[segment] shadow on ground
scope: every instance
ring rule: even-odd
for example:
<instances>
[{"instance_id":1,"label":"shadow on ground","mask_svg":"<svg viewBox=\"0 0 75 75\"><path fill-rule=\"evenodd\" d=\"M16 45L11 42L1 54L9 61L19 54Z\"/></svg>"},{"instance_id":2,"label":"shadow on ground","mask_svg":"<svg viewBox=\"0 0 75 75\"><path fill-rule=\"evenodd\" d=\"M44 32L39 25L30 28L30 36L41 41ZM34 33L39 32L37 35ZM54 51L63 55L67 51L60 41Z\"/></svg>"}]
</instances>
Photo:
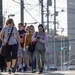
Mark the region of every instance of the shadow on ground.
<instances>
[{"instance_id":1,"label":"shadow on ground","mask_svg":"<svg viewBox=\"0 0 75 75\"><path fill-rule=\"evenodd\" d=\"M64 75L66 74L56 73L48 72L44 72L43 75Z\"/></svg>"}]
</instances>

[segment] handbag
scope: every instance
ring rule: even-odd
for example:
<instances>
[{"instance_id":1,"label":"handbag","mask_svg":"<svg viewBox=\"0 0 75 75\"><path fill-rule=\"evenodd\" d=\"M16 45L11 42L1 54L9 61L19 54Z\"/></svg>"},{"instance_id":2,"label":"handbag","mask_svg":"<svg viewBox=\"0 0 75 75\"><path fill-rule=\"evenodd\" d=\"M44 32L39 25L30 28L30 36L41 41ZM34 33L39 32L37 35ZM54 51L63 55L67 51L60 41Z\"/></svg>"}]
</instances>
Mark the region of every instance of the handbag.
<instances>
[{"instance_id":1,"label":"handbag","mask_svg":"<svg viewBox=\"0 0 75 75\"><path fill-rule=\"evenodd\" d=\"M29 53L30 52L34 52L35 51L36 41L34 42L29 43L28 48ZM36 32L35 37L36 37L38 32Z\"/></svg>"},{"instance_id":2,"label":"handbag","mask_svg":"<svg viewBox=\"0 0 75 75\"><path fill-rule=\"evenodd\" d=\"M2 45L2 50L1 54L2 56L6 56L8 52L8 43L10 39L12 32L14 27L12 27L9 37L6 44L3 46Z\"/></svg>"}]
</instances>

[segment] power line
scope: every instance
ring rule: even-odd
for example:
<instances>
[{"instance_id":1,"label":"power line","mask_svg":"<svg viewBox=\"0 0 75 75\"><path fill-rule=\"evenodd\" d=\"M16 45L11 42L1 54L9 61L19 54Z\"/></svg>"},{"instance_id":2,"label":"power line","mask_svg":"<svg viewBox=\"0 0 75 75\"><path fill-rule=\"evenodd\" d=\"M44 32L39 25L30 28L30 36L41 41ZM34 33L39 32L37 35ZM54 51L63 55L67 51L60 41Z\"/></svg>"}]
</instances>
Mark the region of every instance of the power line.
<instances>
[{"instance_id":1,"label":"power line","mask_svg":"<svg viewBox=\"0 0 75 75\"><path fill-rule=\"evenodd\" d=\"M35 5L35 6L28 10L29 11L30 11L37 7L39 5Z\"/></svg>"},{"instance_id":2,"label":"power line","mask_svg":"<svg viewBox=\"0 0 75 75\"><path fill-rule=\"evenodd\" d=\"M37 22L39 23L28 11L24 6L25 11Z\"/></svg>"},{"instance_id":3,"label":"power line","mask_svg":"<svg viewBox=\"0 0 75 75\"><path fill-rule=\"evenodd\" d=\"M71 19L68 20L71 25L71 26L75 24L74 23L73 20L69 20ZM63 20L57 19L62 22L62 21L65 19L61 17L62 19ZM66 18L65 20L67 20ZM69 24L69 26L70 26L70 25Z\"/></svg>"},{"instance_id":4,"label":"power line","mask_svg":"<svg viewBox=\"0 0 75 75\"><path fill-rule=\"evenodd\" d=\"M29 11L25 8L27 7L24 7L24 8L29 15L36 21L39 23L39 22L28 12L38 6L40 5L38 4L36 5L30 9L29 10ZM24 1L28 4L26 0ZM30 4L29 7L31 7Z\"/></svg>"},{"instance_id":5,"label":"power line","mask_svg":"<svg viewBox=\"0 0 75 75\"><path fill-rule=\"evenodd\" d=\"M73 27L74 28L74 26L71 26L75 24L72 24L72 22L71 22L71 25L69 25L69 27ZM66 24L62 22L60 19L61 22L64 24ZM70 23L69 24L70 24ZM70 28L69 29L70 29Z\"/></svg>"},{"instance_id":6,"label":"power line","mask_svg":"<svg viewBox=\"0 0 75 75\"><path fill-rule=\"evenodd\" d=\"M25 7L24 5L24 8L29 15L36 21L39 23L28 11ZM19 2L16 3L21 4ZM16 0L12 0L14 1ZM28 3L27 2L27 4L28 4Z\"/></svg>"},{"instance_id":7,"label":"power line","mask_svg":"<svg viewBox=\"0 0 75 75\"><path fill-rule=\"evenodd\" d=\"M31 1L35 4L29 4L27 1L27 0L24 1L29 5L35 5L37 3L39 2L37 2Z\"/></svg>"}]
</instances>

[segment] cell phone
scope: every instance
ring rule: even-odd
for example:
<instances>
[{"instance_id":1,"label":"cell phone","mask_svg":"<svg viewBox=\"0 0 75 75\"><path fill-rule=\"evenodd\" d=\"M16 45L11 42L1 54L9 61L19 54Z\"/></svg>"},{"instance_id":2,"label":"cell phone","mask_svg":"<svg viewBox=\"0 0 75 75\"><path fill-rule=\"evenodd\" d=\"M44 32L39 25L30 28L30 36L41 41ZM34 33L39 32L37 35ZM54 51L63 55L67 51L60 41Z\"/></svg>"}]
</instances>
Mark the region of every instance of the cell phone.
<instances>
[{"instance_id":1,"label":"cell phone","mask_svg":"<svg viewBox=\"0 0 75 75\"><path fill-rule=\"evenodd\" d=\"M37 39L40 39L40 37L37 37Z\"/></svg>"}]
</instances>

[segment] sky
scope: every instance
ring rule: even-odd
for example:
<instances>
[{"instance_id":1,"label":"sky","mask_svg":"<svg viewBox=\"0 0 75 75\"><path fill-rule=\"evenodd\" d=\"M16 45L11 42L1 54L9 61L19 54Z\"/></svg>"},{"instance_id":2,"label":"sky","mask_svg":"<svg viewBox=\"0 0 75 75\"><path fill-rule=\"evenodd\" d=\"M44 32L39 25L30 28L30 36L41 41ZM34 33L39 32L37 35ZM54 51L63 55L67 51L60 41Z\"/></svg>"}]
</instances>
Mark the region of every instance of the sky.
<instances>
[{"instance_id":1,"label":"sky","mask_svg":"<svg viewBox=\"0 0 75 75\"><path fill-rule=\"evenodd\" d=\"M40 23L41 23L41 12L39 2L39 0L24 0L25 9L26 9L25 11L24 9L24 22L31 23L36 22L36 21ZM59 13L58 17L56 17L58 23L57 26L57 30L60 35L61 33L61 28L64 28L64 30L62 34L67 35L67 0L57 0L56 5L56 9ZM17 28L17 26L20 21L20 4L17 3L12 0L3 0L3 16L5 16L7 21L8 17L8 15L12 14L16 14L15 15L14 17L9 17L12 18L13 18L16 26ZM53 1L55 0L52 0L52 6L49 7L50 15L54 13L53 11L54 9L54 2ZM46 12L46 8L47 2L46 4L47 0L44 0L44 11ZM36 20L35 20L26 12L26 10L32 15ZM38 24L34 24L35 28L36 31L37 29ZM53 16L50 16L50 21L53 21ZM44 19L46 22L46 14L44 15ZM52 22L51 24L50 22L50 29L53 25ZM14 0L16 1L20 3L20 0ZM62 8L64 11L65 12L61 12ZM45 25L46 27L46 24Z\"/></svg>"}]
</instances>

